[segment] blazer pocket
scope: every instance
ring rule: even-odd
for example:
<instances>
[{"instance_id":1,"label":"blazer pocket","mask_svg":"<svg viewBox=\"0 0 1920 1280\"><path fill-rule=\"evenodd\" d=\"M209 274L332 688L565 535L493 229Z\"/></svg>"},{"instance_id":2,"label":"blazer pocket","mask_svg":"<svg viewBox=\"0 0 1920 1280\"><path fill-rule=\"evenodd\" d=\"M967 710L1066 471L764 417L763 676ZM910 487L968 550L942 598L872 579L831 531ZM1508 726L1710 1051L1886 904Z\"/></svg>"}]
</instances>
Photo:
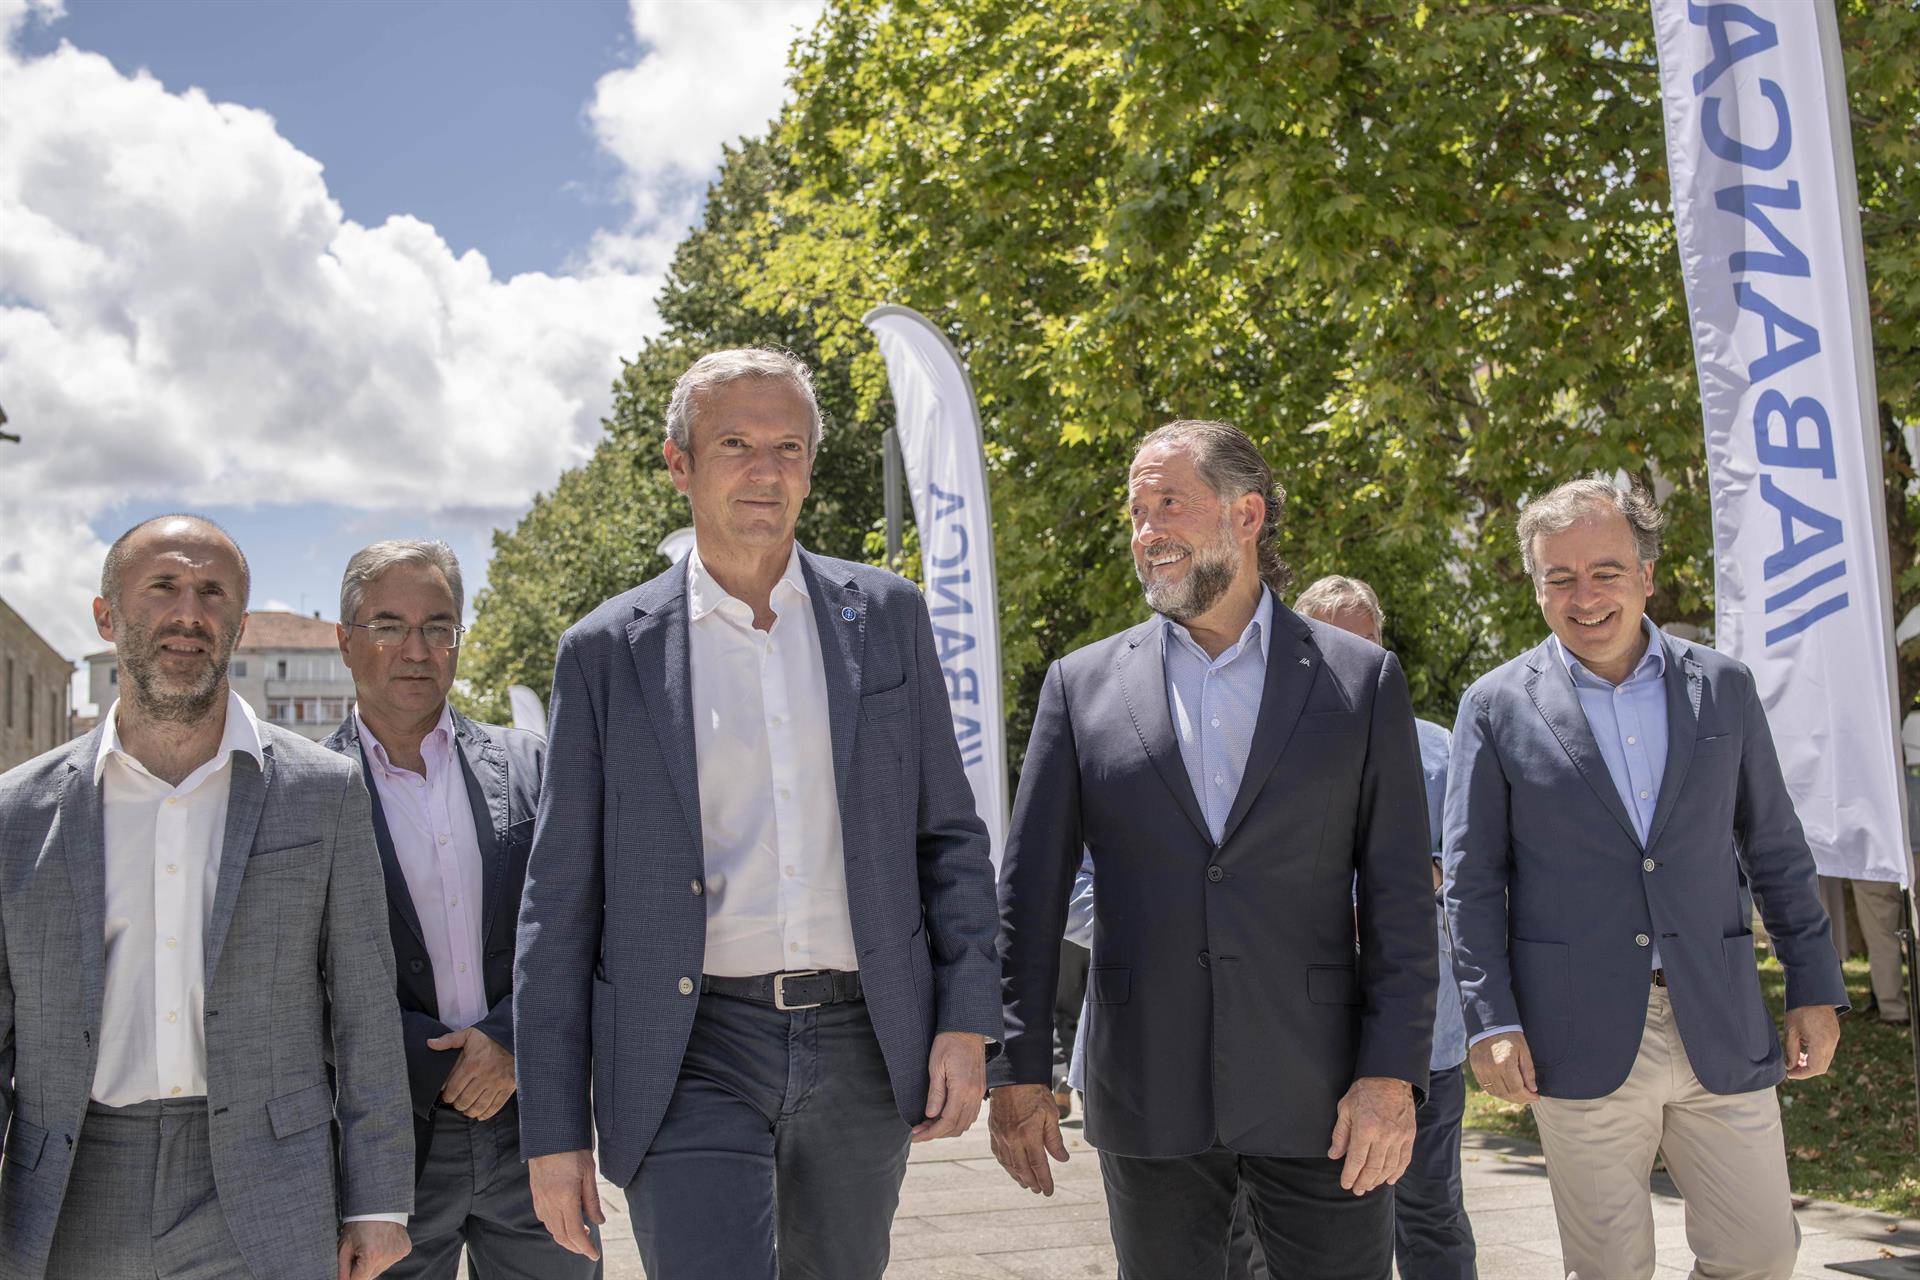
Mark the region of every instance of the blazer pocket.
<instances>
[{"instance_id":1,"label":"blazer pocket","mask_svg":"<svg viewBox=\"0 0 1920 1280\"><path fill-rule=\"evenodd\" d=\"M260 875L271 874L299 866L318 856L324 845L324 841L314 841L297 846L252 854L247 861L244 875Z\"/></svg>"},{"instance_id":2,"label":"blazer pocket","mask_svg":"<svg viewBox=\"0 0 1920 1280\"><path fill-rule=\"evenodd\" d=\"M327 1084L319 1083L269 1100L266 1104L275 1138L284 1139L330 1121L334 1114L333 1096Z\"/></svg>"},{"instance_id":3,"label":"blazer pocket","mask_svg":"<svg viewBox=\"0 0 1920 1280\"><path fill-rule=\"evenodd\" d=\"M878 692L863 694L860 700L861 714L870 719L888 718L906 711L910 697L908 684L904 681L889 688Z\"/></svg>"},{"instance_id":4,"label":"blazer pocket","mask_svg":"<svg viewBox=\"0 0 1920 1280\"><path fill-rule=\"evenodd\" d=\"M1092 967L1088 972L1087 999L1091 1004L1125 1004L1130 1000L1131 967Z\"/></svg>"},{"instance_id":5,"label":"blazer pocket","mask_svg":"<svg viewBox=\"0 0 1920 1280\"><path fill-rule=\"evenodd\" d=\"M1302 734L1314 734L1349 731L1361 728L1363 723L1354 713L1343 711L1303 714L1296 723L1295 732Z\"/></svg>"},{"instance_id":6,"label":"blazer pocket","mask_svg":"<svg viewBox=\"0 0 1920 1280\"><path fill-rule=\"evenodd\" d=\"M13 1116L5 1147L5 1162L29 1171L36 1167L48 1135L46 1130L22 1119L16 1112Z\"/></svg>"},{"instance_id":7,"label":"blazer pocket","mask_svg":"<svg viewBox=\"0 0 1920 1280\"><path fill-rule=\"evenodd\" d=\"M1741 744L1741 738L1729 733L1697 737L1695 744L1695 755L1700 756L1733 752L1738 750Z\"/></svg>"},{"instance_id":8,"label":"blazer pocket","mask_svg":"<svg viewBox=\"0 0 1920 1280\"><path fill-rule=\"evenodd\" d=\"M1309 1001L1316 1004L1337 1005L1356 1005L1362 1002L1357 972L1353 967L1341 965L1314 965L1307 968L1307 990Z\"/></svg>"}]
</instances>

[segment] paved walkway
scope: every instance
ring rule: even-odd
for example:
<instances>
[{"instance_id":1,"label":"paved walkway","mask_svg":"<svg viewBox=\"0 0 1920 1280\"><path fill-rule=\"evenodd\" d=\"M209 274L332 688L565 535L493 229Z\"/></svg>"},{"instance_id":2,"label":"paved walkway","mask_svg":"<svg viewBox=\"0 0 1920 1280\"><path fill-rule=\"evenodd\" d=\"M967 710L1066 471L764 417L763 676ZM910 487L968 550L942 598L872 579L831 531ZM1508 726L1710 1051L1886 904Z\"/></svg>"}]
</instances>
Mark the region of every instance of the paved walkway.
<instances>
[{"instance_id":1,"label":"paved walkway","mask_svg":"<svg viewBox=\"0 0 1920 1280\"><path fill-rule=\"evenodd\" d=\"M894 1249L887 1280L1112 1280L1115 1274L1097 1158L1080 1137L1077 1117L1067 1128L1071 1161L1055 1168L1056 1195L1046 1200L1024 1191L1007 1178L990 1155L984 1119L963 1138L915 1148L893 1233ZM1544 1169L1537 1146L1497 1136L1468 1132L1463 1160L1468 1206L1478 1241L1480 1280L1559 1280L1557 1236ZM1825 1264L1920 1255L1920 1224L1821 1202L1809 1202L1798 1209L1804 1239L1795 1280L1839 1280ZM1681 1203L1669 1184L1662 1184L1656 1206L1659 1280L1685 1280L1692 1259L1684 1237ZM609 1213L607 1280L643 1280L622 1199L604 1183L601 1190Z\"/></svg>"}]
</instances>

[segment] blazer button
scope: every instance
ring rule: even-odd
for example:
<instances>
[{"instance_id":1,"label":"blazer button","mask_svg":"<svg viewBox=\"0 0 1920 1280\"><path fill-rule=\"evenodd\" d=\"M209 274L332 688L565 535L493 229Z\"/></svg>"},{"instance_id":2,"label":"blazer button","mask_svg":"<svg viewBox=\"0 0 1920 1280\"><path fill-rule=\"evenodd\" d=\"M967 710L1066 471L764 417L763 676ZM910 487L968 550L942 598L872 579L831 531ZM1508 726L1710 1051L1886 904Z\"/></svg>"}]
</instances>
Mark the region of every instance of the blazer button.
<instances>
[{"instance_id":1,"label":"blazer button","mask_svg":"<svg viewBox=\"0 0 1920 1280\"><path fill-rule=\"evenodd\" d=\"M409 972L416 975L420 974L424 968L424 962L418 958L411 958L408 963Z\"/></svg>"},{"instance_id":2,"label":"blazer button","mask_svg":"<svg viewBox=\"0 0 1920 1280\"><path fill-rule=\"evenodd\" d=\"M1635 936L1635 941L1637 946L1646 947L1650 945L1650 937L1646 934L1642 933Z\"/></svg>"},{"instance_id":3,"label":"blazer button","mask_svg":"<svg viewBox=\"0 0 1920 1280\"><path fill-rule=\"evenodd\" d=\"M1650 858L1646 858L1643 862L1643 870L1647 872L1651 872L1655 870L1656 864L1654 860Z\"/></svg>"},{"instance_id":4,"label":"blazer button","mask_svg":"<svg viewBox=\"0 0 1920 1280\"><path fill-rule=\"evenodd\" d=\"M678 981L678 989L681 995L691 995L694 990L694 984L691 978L683 976Z\"/></svg>"},{"instance_id":5,"label":"blazer button","mask_svg":"<svg viewBox=\"0 0 1920 1280\"><path fill-rule=\"evenodd\" d=\"M1197 958L1201 968L1210 968L1211 962L1211 957L1208 951L1200 951Z\"/></svg>"},{"instance_id":6,"label":"blazer button","mask_svg":"<svg viewBox=\"0 0 1920 1280\"><path fill-rule=\"evenodd\" d=\"M704 891L702 883L699 879L695 879L690 882L691 893L695 896L701 896Z\"/></svg>"},{"instance_id":7,"label":"blazer button","mask_svg":"<svg viewBox=\"0 0 1920 1280\"><path fill-rule=\"evenodd\" d=\"M1222 881L1225 877L1225 873L1222 867L1216 864L1208 867L1206 874L1209 881L1216 883Z\"/></svg>"}]
</instances>

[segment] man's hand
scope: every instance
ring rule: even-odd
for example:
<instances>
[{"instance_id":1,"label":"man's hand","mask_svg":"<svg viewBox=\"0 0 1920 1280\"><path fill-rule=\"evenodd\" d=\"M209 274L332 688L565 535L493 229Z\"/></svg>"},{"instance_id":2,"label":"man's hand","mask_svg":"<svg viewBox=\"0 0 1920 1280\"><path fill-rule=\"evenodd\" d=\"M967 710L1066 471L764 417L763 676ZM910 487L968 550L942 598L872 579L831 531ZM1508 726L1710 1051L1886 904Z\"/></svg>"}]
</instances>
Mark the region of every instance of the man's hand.
<instances>
[{"instance_id":1,"label":"man's hand","mask_svg":"<svg viewBox=\"0 0 1920 1280\"><path fill-rule=\"evenodd\" d=\"M489 1119L501 1109L515 1090L514 1057L474 1026L427 1040L427 1047L434 1050L460 1050L460 1055L441 1093L441 1099L475 1121Z\"/></svg>"},{"instance_id":2,"label":"man's hand","mask_svg":"<svg viewBox=\"0 0 1920 1280\"><path fill-rule=\"evenodd\" d=\"M1525 1036L1520 1032L1506 1032L1475 1042L1469 1049L1469 1060L1474 1076L1482 1089L1505 1101L1528 1105L1538 1100L1537 1077Z\"/></svg>"},{"instance_id":3,"label":"man's hand","mask_svg":"<svg viewBox=\"0 0 1920 1280\"><path fill-rule=\"evenodd\" d=\"M538 1217L557 1243L570 1251L598 1260L600 1256L587 1224L588 1220L599 1226L607 1221L598 1194L593 1157L589 1149L532 1157L528 1163L533 1202Z\"/></svg>"},{"instance_id":4,"label":"man's hand","mask_svg":"<svg viewBox=\"0 0 1920 1280\"><path fill-rule=\"evenodd\" d=\"M1049 1087L1042 1084L1023 1084L998 1087L991 1093L989 1115L991 1147L997 1160L1021 1187L1051 1197L1054 1187L1047 1156L1064 1163L1070 1158L1060 1132L1058 1111Z\"/></svg>"},{"instance_id":5,"label":"man's hand","mask_svg":"<svg viewBox=\"0 0 1920 1280\"><path fill-rule=\"evenodd\" d=\"M1786 1014L1783 1040L1789 1079L1807 1079L1822 1075L1829 1069L1836 1052L1840 1037L1839 1021L1835 1007L1826 1005L1809 1005L1789 1009Z\"/></svg>"},{"instance_id":6,"label":"man's hand","mask_svg":"<svg viewBox=\"0 0 1920 1280\"><path fill-rule=\"evenodd\" d=\"M1354 1081L1339 1104L1328 1159L1344 1159L1340 1185L1361 1196L1384 1184L1394 1184L1409 1166L1415 1133L1415 1110L1411 1083L1386 1077L1363 1077Z\"/></svg>"},{"instance_id":7,"label":"man's hand","mask_svg":"<svg viewBox=\"0 0 1920 1280\"><path fill-rule=\"evenodd\" d=\"M986 1093L985 1074L985 1037L974 1032L943 1032L935 1037L929 1057L929 1087L925 1113L928 1119L911 1130L911 1141L919 1142L964 1134L975 1121Z\"/></svg>"},{"instance_id":8,"label":"man's hand","mask_svg":"<svg viewBox=\"0 0 1920 1280\"><path fill-rule=\"evenodd\" d=\"M382 1274L411 1252L411 1242L405 1227L392 1222L363 1220L342 1223L338 1251L338 1280L369 1280Z\"/></svg>"}]
</instances>

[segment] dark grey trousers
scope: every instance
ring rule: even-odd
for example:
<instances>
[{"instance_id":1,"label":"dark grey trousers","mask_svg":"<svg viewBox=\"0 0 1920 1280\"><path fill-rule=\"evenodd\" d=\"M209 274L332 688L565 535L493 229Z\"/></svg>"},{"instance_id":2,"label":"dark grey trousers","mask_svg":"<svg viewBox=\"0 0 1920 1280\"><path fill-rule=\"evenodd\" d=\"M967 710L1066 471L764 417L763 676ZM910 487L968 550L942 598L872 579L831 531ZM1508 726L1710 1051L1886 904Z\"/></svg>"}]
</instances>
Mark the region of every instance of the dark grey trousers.
<instances>
[{"instance_id":1,"label":"dark grey trousers","mask_svg":"<svg viewBox=\"0 0 1920 1280\"><path fill-rule=\"evenodd\" d=\"M1286 1269L1275 1272L1292 1280L1388 1280L1392 1270L1393 1189L1384 1187L1359 1198L1339 1186L1341 1163L1323 1158L1293 1159L1245 1156L1218 1146L1197 1156L1160 1159L1099 1155L1121 1280L1217 1280L1228 1273L1228 1241L1236 1200L1244 1194L1251 1212L1251 1224L1267 1259L1286 1259Z\"/></svg>"},{"instance_id":2,"label":"dark grey trousers","mask_svg":"<svg viewBox=\"0 0 1920 1280\"><path fill-rule=\"evenodd\" d=\"M882 1280L889 1254L889 1233L907 1163L910 1131L897 1107L884 1060L863 1002L790 1012L708 993L702 999L663 1122L626 1193L648 1280Z\"/></svg>"},{"instance_id":3,"label":"dark grey trousers","mask_svg":"<svg viewBox=\"0 0 1920 1280\"><path fill-rule=\"evenodd\" d=\"M386 1280L456 1280L463 1246L467 1252L467 1275L475 1280L598 1280L602 1264L566 1250L554 1241L534 1212L527 1168L520 1158L517 1106L511 1101L488 1121L473 1121L447 1105L436 1109L426 1165L415 1188L415 1211L408 1224L413 1251L385 1274Z\"/></svg>"},{"instance_id":4,"label":"dark grey trousers","mask_svg":"<svg viewBox=\"0 0 1920 1280\"><path fill-rule=\"evenodd\" d=\"M251 1280L218 1201L211 1161L205 1098L145 1102L124 1108L89 1105L51 1247L46 1280ZM307 1275L330 1275L335 1259L323 1256Z\"/></svg>"}]
</instances>

